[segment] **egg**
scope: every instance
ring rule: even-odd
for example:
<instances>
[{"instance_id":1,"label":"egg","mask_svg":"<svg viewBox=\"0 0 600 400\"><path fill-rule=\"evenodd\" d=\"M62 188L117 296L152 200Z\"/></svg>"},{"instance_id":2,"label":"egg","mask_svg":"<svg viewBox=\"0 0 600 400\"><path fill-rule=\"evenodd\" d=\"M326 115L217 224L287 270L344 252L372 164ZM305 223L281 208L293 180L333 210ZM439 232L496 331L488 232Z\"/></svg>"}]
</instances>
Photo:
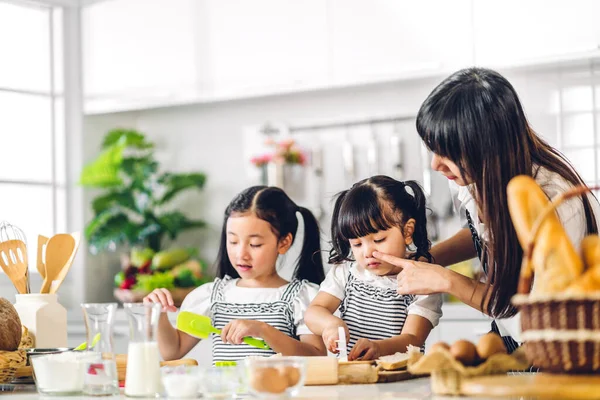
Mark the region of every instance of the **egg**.
<instances>
[{"instance_id":1,"label":"egg","mask_svg":"<svg viewBox=\"0 0 600 400\"><path fill-rule=\"evenodd\" d=\"M252 375L250 383L253 389L258 392L276 393L275 394L284 392L288 386L288 382L287 377L280 373L277 368L269 367L264 368L259 368L254 370L251 375Z\"/></svg>"},{"instance_id":2,"label":"egg","mask_svg":"<svg viewBox=\"0 0 600 400\"><path fill-rule=\"evenodd\" d=\"M463 365L472 365L476 362L477 358L477 353L475 345L469 341L465 340L459 340L454 342L450 348L450 352L456 360L460 361Z\"/></svg>"},{"instance_id":3,"label":"egg","mask_svg":"<svg viewBox=\"0 0 600 400\"><path fill-rule=\"evenodd\" d=\"M437 342L431 346L430 351L443 350L441 349L448 351L450 350L450 346L445 342Z\"/></svg>"},{"instance_id":4,"label":"egg","mask_svg":"<svg viewBox=\"0 0 600 400\"><path fill-rule=\"evenodd\" d=\"M282 376L286 378L288 387L292 387L299 383L300 377L300 372L297 368L289 366L285 366L280 368L280 373Z\"/></svg>"},{"instance_id":5,"label":"egg","mask_svg":"<svg viewBox=\"0 0 600 400\"><path fill-rule=\"evenodd\" d=\"M490 332L480 338L476 347L477 353L481 359L486 359L495 354L501 353L506 355L507 350L501 337L497 333Z\"/></svg>"}]
</instances>

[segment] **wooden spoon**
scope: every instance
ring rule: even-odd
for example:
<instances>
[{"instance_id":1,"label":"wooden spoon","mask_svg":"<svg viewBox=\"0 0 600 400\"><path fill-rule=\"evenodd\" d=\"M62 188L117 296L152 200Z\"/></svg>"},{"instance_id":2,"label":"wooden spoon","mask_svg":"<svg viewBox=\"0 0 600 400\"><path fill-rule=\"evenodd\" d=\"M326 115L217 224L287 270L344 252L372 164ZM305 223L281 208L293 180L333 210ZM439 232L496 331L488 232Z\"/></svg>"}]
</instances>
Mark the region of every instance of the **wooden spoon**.
<instances>
[{"instance_id":1,"label":"wooden spoon","mask_svg":"<svg viewBox=\"0 0 600 400\"><path fill-rule=\"evenodd\" d=\"M46 274L45 265L44 252L44 247L47 243L48 242L48 238L42 235L38 235L37 259L37 269L39 273L42 278L45 278L45 272Z\"/></svg>"},{"instance_id":2,"label":"wooden spoon","mask_svg":"<svg viewBox=\"0 0 600 400\"><path fill-rule=\"evenodd\" d=\"M44 280L41 288L40 293L49 293L50 288L53 281L58 278L64 266L69 262L76 244L74 237L69 234L58 234L51 237L48 241L46 247L46 271Z\"/></svg>"},{"instance_id":3,"label":"wooden spoon","mask_svg":"<svg viewBox=\"0 0 600 400\"><path fill-rule=\"evenodd\" d=\"M10 240L0 243L0 265L4 271L9 277L20 295L28 292L27 273L28 264L26 244L20 240Z\"/></svg>"},{"instance_id":4,"label":"wooden spoon","mask_svg":"<svg viewBox=\"0 0 600 400\"><path fill-rule=\"evenodd\" d=\"M51 287L49 293L56 293L58 289L64 280L71 267L78 249L79 243L80 243L81 235L79 232L76 232L70 235L74 238L74 246L70 257L63 267L58 275L55 279L51 284Z\"/></svg>"}]
</instances>

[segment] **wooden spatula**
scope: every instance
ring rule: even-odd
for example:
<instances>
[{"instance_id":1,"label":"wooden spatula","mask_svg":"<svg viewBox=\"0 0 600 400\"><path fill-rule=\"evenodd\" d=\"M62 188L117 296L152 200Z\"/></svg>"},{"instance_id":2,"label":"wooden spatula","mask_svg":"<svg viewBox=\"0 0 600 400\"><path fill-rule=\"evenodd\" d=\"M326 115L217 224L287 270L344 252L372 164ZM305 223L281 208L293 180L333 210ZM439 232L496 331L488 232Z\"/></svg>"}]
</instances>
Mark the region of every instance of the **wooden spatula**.
<instances>
[{"instance_id":1,"label":"wooden spatula","mask_svg":"<svg viewBox=\"0 0 600 400\"><path fill-rule=\"evenodd\" d=\"M56 293L58 289L64 280L71 267L78 249L79 244L80 242L81 236L79 232L76 232L71 234L75 242L70 258L68 260L61 270L59 274L51 284L49 293Z\"/></svg>"},{"instance_id":2,"label":"wooden spatula","mask_svg":"<svg viewBox=\"0 0 600 400\"><path fill-rule=\"evenodd\" d=\"M28 292L27 273L27 252L25 243L20 240L11 240L0 243L0 265L4 271L12 281L15 287L20 294L24 294Z\"/></svg>"},{"instance_id":3,"label":"wooden spatula","mask_svg":"<svg viewBox=\"0 0 600 400\"><path fill-rule=\"evenodd\" d=\"M52 282L57 279L61 273L61 271L69 261L73 253L75 246L75 238L69 234L58 234L51 237L48 241L46 247L46 261L45 266L46 274L41 288L40 293L49 293Z\"/></svg>"},{"instance_id":4,"label":"wooden spatula","mask_svg":"<svg viewBox=\"0 0 600 400\"><path fill-rule=\"evenodd\" d=\"M45 270L44 247L47 244L48 238L42 235L38 235L37 259L37 269L39 273L42 278L45 278L46 271Z\"/></svg>"}]
</instances>

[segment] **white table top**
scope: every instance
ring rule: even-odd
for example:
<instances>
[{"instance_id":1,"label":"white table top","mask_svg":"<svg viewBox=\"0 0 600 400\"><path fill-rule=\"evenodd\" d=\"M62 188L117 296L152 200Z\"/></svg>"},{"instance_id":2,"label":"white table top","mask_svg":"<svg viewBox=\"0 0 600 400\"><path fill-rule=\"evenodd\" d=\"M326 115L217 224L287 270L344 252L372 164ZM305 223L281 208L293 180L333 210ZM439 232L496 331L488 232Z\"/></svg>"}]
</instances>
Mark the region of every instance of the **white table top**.
<instances>
[{"instance_id":1,"label":"white table top","mask_svg":"<svg viewBox=\"0 0 600 400\"><path fill-rule=\"evenodd\" d=\"M420 378L401 382L358 385L311 386L303 388L299 395L294 399L303 400L332 400L361 399L365 400L412 399L434 399L438 400L445 399L457 399L457 397L436 396L431 394L430 385L430 378ZM0 396L7 395L12 399L20 400L55 399L80 400L80 399L97 400L98 397L77 396L73 397L52 397L42 396L37 393L32 385L26 386L16 387L14 391L2 391L0 384ZM481 397L460 397L461 400L484 399ZM118 397L109 397L106 399L129 399L122 394ZM252 396L245 396L240 399L252 399Z\"/></svg>"}]
</instances>

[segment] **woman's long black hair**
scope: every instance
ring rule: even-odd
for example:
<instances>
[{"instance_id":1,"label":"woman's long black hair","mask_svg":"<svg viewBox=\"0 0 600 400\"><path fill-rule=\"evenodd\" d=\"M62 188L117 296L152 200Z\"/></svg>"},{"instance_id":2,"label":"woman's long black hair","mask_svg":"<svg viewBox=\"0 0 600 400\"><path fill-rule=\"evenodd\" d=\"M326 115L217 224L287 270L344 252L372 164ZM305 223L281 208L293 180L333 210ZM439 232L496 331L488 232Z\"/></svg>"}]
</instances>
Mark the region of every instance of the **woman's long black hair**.
<instances>
[{"instance_id":1,"label":"woman's long black hair","mask_svg":"<svg viewBox=\"0 0 600 400\"><path fill-rule=\"evenodd\" d=\"M304 222L304 239L301 252L296 264L293 276L301 280L305 279L318 285L324 280L324 271L320 250L320 232L317 220L310 210L296 205L282 189L276 187L258 186L253 186L239 193L231 202L225 210L218 254L216 263L217 267L217 276L223 278L226 274L237 279L239 275L231 263L227 253L227 247L226 226L228 218L233 214L251 213L270 224L272 230L279 240L291 234L293 243L295 239L298 226L297 211L302 215Z\"/></svg>"},{"instance_id":2,"label":"woman's long black hair","mask_svg":"<svg viewBox=\"0 0 600 400\"><path fill-rule=\"evenodd\" d=\"M417 130L424 143L433 153L449 159L459 167L463 179L472 183L471 191L489 234L486 252L484 259L488 266L486 295L491 289L491 297L487 307L487 313L495 317L509 317L517 312L509 301L516 291L521 268L522 250L509 214L506 188L509 181L514 177L521 174L535 177L539 166L558 174L573 185L580 185L584 182L566 158L537 135L529 124L515 89L504 77L492 70L480 68L470 68L458 71L439 84L422 104L417 117ZM587 225L587 234L598 232L596 220L588 198L584 196L583 201ZM485 299L481 305L483 310Z\"/></svg>"},{"instance_id":3,"label":"woman's long black hair","mask_svg":"<svg viewBox=\"0 0 600 400\"><path fill-rule=\"evenodd\" d=\"M340 192L337 196L332 217L331 231L332 245L328 263L337 264L352 260L349 240L365 236L394 227L399 227L404 233L404 226L411 217L416 220L413 236L413 240L416 250L410 257L416 259L424 257L431 262L432 258L429 252L431 245L427 235L426 206L426 198L420 186L414 181L401 182L387 176L379 175L360 181L353 185L351 189ZM410 194L406 189L407 187L411 190Z\"/></svg>"}]
</instances>

